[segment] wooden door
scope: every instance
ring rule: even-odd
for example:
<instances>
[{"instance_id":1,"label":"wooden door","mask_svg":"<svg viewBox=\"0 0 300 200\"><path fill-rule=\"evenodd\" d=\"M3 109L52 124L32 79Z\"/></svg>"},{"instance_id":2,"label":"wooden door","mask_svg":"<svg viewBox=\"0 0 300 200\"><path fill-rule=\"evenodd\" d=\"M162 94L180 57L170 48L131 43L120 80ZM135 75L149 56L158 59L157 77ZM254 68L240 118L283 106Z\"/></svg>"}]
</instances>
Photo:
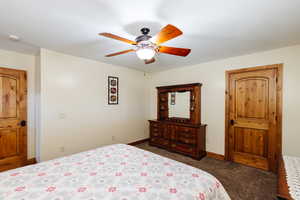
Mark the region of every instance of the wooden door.
<instances>
[{"instance_id":1,"label":"wooden door","mask_svg":"<svg viewBox=\"0 0 300 200\"><path fill-rule=\"evenodd\" d=\"M281 125L280 126L279 115L281 120L280 102L280 89L278 81L281 69L278 65L250 68L227 72L228 90L227 115L227 159L232 161L261 169L275 171L277 167L277 162L278 154L281 148L281 138L279 137Z\"/></svg>"},{"instance_id":2,"label":"wooden door","mask_svg":"<svg viewBox=\"0 0 300 200\"><path fill-rule=\"evenodd\" d=\"M25 164L27 160L27 131L26 120L27 116L26 103L27 96L26 75L25 71L2 68L0 68L0 171L14 168L19 167Z\"/></svg>"}]
</instances>

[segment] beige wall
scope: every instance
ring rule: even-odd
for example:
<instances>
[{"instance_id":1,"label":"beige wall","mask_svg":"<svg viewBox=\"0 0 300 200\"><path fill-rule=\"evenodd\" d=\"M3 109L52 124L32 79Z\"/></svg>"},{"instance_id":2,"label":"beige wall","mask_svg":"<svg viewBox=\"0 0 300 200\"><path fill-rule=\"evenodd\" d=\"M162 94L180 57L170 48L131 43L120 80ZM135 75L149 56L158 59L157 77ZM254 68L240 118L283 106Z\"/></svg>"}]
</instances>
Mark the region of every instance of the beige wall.
<instances>
[{"instance_id":1,"label":"beige wall","mask_svg":"<svg viewBox=\"0 0 300 200\"><path fill-rule=\"evenodd\" d=\"M82 58L66 55L48 50L42 49L41 54L40 76L41 80L40 99L40 108L41 116L40 127L39 160L46 160L98 147L103 145L115 143L127 143L146 138L145 91L146 93L144 73L126 68L106 64ZM120 84L119 99L119 105L107 105L107 75L118 76Z\"/></svg>"},{"instance_id":2,"label":"beige wall","mask_svg":"<svg viewBox=\"0 0 300 200\"><path fill-rule=\"evenodd\" d=\"M41 56L32 56L4 50L0 50L0 66L10 68L26 70L28 74L28 158L37 157L42 160L46 160L112 143L127 143L148 137L148 125L146 120L156 118L156 86L197 82L203 83L202 110L203 123L208 123L207 142L207 151L224 154L224 132L225 70L279 63L284 63L283 142L283 150L286 154L300 156L300 149L298 144L300 140L300 128L297 124L300 111L300 97L299 92L300 78L300 46L294 46L275 50L237 57L161 72L148 74L145 78L143 73L123 67L119 67L85 59L66 55L43 49L41 51ZM120 77L120 104L116 106L107 106L107 75L114 75ZM37 143L37 152L35 152L35 126L39 132L36 137Z\"/></svg>"},{"instance_id":3,"label":"beige wall","mask_svg":"<svg viewBox=\"0 0 300 200\"><path fill-rule=\"evenodd\" d=\"M10 68L23 70L27 71L28 83L27 81L28 87L28 158L32 158L35 157L35 56L28 55L9 51L1 50L0 48L0 67Z\"/></svg>"},{"instance_id":4,"label":"beige wall","mask_svg":"<svg viewBox=\"0 0 300 200\"><path fill-rule=\"evenodd\" d=\"M283 102L283 152L286 154L300 156L300 146L299 148L300 134L299 118L300 108L300 46L294 46L285 48L264 52L221 60L197 65L188 67L184 67L167 71L149 74L147 78L148 80L149 99L147 103L149 119L156 118L156 92L155 87L164 85L179 84L197 82L203 83L202 94L202 115L203 123L208 124L207 131L207 151L224 154L224 137L225 93L225 70L272 64L284 63Z\"/></svg>"}]
</instances>

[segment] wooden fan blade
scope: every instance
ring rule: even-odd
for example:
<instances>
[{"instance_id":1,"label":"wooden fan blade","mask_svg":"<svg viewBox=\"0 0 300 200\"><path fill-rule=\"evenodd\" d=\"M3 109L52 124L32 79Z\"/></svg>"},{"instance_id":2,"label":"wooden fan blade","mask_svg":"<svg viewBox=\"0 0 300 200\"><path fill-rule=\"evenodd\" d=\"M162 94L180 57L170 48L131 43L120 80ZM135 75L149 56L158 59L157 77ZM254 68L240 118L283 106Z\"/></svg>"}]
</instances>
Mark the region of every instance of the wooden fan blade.
<instances>
[{"instance_id":1,"label":"wooden fan blade","mask_svg":"<svg viewBox=\"0 0 300 200\"><path fill-rule=\"evenodd\" d=\"M158 45L162 43L172 39L182 34L182 31L178 29L178 28L174 26L169 24L170 25L165 26L156 36L156 44Z\"/></svg>"},{"instance_id":2,"label":"wooden fan blade","mask_svg":"<svg viewBox=\"0 0 300 200\"><path fill-rule=\"evenodd\" d=\"M144 59L145 63L146 64L150 64L155 62L155 58L151 58L153 59L145 60Z\"/></svg>"},{"instance_id":3,"label":"wooden fan blade","mask_svg":"<svg viewBox=\"0 0 300 200\"><path fill-rule=\"evenodd\" d=\"M130 50L126 50L114 53L106 55L105 57L110 57L123 54L130 52L136 51L133 49L128 49Z\"/></svg>"},{"instance_id":4,"label":"wooden fan blade","mask_svg":"<svg viewBox=\"0 0 300 200\"><path fill-rule=\"evenodd\" d=\"M131 40L129 40L125 38L123 38L119 36L109 33L99 33L99 35L113 39L128 43L134 45L136 44L136 42Z\"/></svg>"},{"instance_id":5,"label":"wooden fan blade","mask_svg":"<svg viewBox=\"0 0 300 200\"><path fill-rule=\"evenodd\" d=\"M178 56L187 56L191 51L191 49L183 48L168 47L166 46L160 46L159 48L159 52L162 53L170 54Z\"/></svg>"}]
</instances>

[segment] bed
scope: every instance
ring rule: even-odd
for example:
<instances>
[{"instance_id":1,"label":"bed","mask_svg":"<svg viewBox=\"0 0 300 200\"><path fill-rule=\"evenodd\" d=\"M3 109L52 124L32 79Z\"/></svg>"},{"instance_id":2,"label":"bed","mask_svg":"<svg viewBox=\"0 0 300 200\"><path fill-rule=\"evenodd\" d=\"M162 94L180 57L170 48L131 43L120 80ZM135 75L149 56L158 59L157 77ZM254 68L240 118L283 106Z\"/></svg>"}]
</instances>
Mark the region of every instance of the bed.
<instances>
[{"instance_id":1,"label":"bed","mask_svg":"<svg viewBox=\"0 0 300 200\"><path fill-rule=\"evenodd\" d=\"M278 182L277 195L280 199L293 200L300 200L300 158L298 157L284 156L279 160L278 177Z\"/></svg>"},{"instance_id":2,"label":"bed","mask_svg":"<svg viewBox=\"0 0 300 200\"><path fill-rule=\"evenodd\" d=\"M206 172L167 158L124 144L115 144L57 159L0 173L0 199L9 200L81 200L178 200L229 200L230 198L220 182L214 177Z\"/></svg>"}]
</instances>

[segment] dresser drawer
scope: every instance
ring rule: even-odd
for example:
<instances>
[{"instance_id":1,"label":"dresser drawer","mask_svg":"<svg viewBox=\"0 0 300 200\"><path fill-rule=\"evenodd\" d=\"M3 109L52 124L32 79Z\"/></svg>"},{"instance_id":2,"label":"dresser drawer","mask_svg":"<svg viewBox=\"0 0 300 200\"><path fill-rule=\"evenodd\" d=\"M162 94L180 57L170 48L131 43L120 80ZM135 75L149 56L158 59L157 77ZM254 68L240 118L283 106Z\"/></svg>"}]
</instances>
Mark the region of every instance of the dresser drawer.
<instances>
[{"instance_id":1,"label":"dresser drawer","mask_svg":"<svg viewBox=\"0 0 300 200\"><path fill-rule=\"evenodd\" d=\"M151 141L152 143L167 147L168 147L170 143L168 142L170 141L162 138L154 137L153 137L150 139L150 143Z\"/></svg>"},{"instance_id":2,"label":"dresser drawer","mask_svg":"<svg viewBox=\"0 0 300 200\"><path fill-rule=\"evenodd\" d=\"M177 151L190 154L194 154L192 155L196 154L196 147L195 147L191 145L184 144L178 143L173 143L175 142L171 143L171 148Z\"/></svg>"},{"instance_id":3,"label":"dresser drawer","mask_svg":"<svg viewBox=\"0 0 300 200\"><path fill-rule=\"evenodd\" d=\"M160 137L161 136L161 132L159 130L159 124L157 123L152 122L151 124L150 122L150 133L151 137Z\"/></svg>"},{"instance_id":4,"label":"dresser drawer","mask_svg":"<svg viewBox=\"0 0 300 200\"><path fill-rule=\"evenodd\" d=\"M160 133L158 132L151 132L151 137L160 137Z\"/></svg>"},{"instance_id":5,"label":"dresser drawer","mask_svg":"<svg viewBox=\"0 0 300 200\"><path fill-rule=\"evenodd\" d=\"M177 141L183 143L190 144L194 145L198 143L197 142L196 138L187 137L182 135L181 135L177 137Z\"/></svg>"},{"instance_id":6,"label":"dresser drawer","mask_svg":"<svg viewBox=\"0 0 300 200\"><path fill-rule=\"evenodd\" d=\"M159 123L157 122L150 122L150 126L153 127L157 127L158 128L159 127Z\"/></svg>"},{"instance_id":7,"label":"dresser drawer","mask_svg":"<svg viewBox=\"0 0 300 200\"><path fill-rule=\"evenodd\" d=\"M151 135L156 136L157 137L161 135L159 129L160 128L152 127L150 129Z\"/></svg>"},{"instance_id":8,"label":"dresser drawer","mask_svg":"<svg viewBox=\"0 0 300 200\"><path fill-rule=\"evenodd\" d=\"M182 127L178 127L176 130L176 134L177 138L181 137L190 138L197 138L197 130L196 128Z\"/></svg>"}]
</instances>

